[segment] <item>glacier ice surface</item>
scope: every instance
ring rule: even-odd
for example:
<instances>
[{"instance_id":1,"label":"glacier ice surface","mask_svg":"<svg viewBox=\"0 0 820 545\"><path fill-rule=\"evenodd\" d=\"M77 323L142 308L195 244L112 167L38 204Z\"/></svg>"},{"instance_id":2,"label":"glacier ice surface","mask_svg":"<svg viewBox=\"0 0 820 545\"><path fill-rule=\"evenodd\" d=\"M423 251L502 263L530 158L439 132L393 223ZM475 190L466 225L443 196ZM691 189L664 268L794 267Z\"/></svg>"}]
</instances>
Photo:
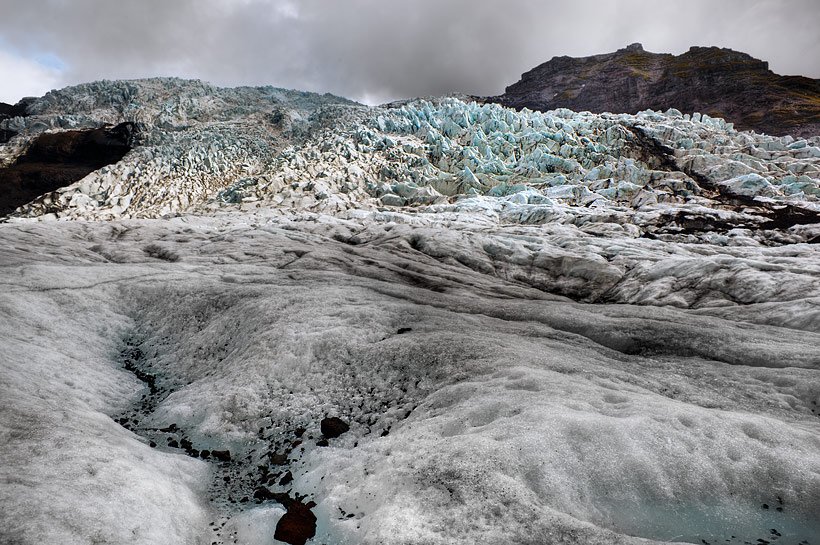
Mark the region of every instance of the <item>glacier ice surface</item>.
<instances>
[{"instance_id":1,"label":"glacier ice surface","mask_svg":"<svg viewBox=\"0 0 820 545\"><path fill-rule=\"evenodd\" d=\"M158 79L88 84L50 93L36 102L30 117L8 120L21 134L0 147L0 165L12 161L38 132L132 121L142 124L141 143L121 161L24 207L0 226L0 458L0 541L14 543L271 544L288 495L316 502L317 544L624 544L818 540L820 503L820 267L817 248L820 142L738 132L722 120L672 111L624 115L517 111L452 98L412 101L371 109L336 97L270 88L218 89L200 82ZM323 446L319 423L327 415L345 419L351 430Z\"/></svg>"},{"instance_id":2,"label":"glacier ice surface","mask_svg":"<svg viewBox=\"0 0 820 545\"><path fill-rule=\"evenodd\" d=\"M786 537L813 538L820 495L820 432L816 413L820 395L816 252L812 245L719 247L633 238L615 230L602 239L575 226L487 228L476 215L459 212L433 219L394 212L363 212L347 219L307 214L296 219L262 211L164 220L0 225L4 248L3 347L4 499L3 527L23 544L49 539L81 543L105 529L114 542L153 543L160 528L167 544L237 539L237 543L262 544L283 511L275 504L213 502L220 464L193 459L162 443L155 449L111 420L147 392L116 363L123 339L138 339L149 371L170 386L167 395L132 429L148 434L176 425L196 449L228 450L236 461L231 478L251 496L270 455L285 452L294 483L272 489L306 494L317 503L318 543L529 543L561 538L567 543L634 543L764 537L770 525ZM319 420L337 414L350 423L351 431L319 447ZM179 256L174 262L143 249L153 243ZM298 427L306 428L299 445L285 450ZM600 293L611 293L595 304L576 302Z\"/></svg>"}]
</instances>

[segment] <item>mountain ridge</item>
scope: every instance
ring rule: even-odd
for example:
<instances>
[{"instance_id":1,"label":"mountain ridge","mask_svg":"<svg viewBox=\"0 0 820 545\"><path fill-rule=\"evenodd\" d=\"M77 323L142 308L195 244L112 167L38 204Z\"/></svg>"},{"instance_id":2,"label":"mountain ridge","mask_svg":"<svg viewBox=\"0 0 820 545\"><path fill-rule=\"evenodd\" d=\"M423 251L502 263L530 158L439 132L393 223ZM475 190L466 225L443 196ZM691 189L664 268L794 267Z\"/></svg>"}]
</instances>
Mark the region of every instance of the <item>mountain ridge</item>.
<instances>
[{"instance_id":1,"label":"mountain ridge","mask_svg":"<svg viewBox=\"0 0 820 545\"><path fill-rule=\"evenodd\" d=\"M820 134L820 80L799 76L782 76L771 71L767 62L738 51L715 47L692 47L681 55L647 52L640 43L635 43L614 52L578 58L564 56L556 57L524 73L519 81L507 87L504 94L486 99L515 109L527 108L538 111L565 108L580 111L623 113L674 108L686 113L700 112L732 122L740 130L753 130L779 136L788 135L808 137Z\"/></svg>"}]
</instances>

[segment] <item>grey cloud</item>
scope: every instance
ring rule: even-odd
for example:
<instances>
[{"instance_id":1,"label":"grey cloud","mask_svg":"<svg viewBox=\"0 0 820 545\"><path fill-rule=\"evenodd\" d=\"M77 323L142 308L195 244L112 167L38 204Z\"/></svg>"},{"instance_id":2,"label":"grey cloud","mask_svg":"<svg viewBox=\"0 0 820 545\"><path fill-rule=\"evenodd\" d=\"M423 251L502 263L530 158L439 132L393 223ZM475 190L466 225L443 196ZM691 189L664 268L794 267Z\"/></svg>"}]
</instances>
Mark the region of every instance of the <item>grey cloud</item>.
<instances>
[{"instance_id":1,"label":"grey cloud","mask_svg":"<svg viewBox=\"0 0 820 545\"><path fill-rule=\"evenodd\" d=\"M166 75L201 78L221 85L266 84L332 93L373 101L456 92L494 95L518 79L521 73L556 55L580 56L611 51L639 40L647 50L680 53L692 45L717 45L744 51L769 61L775 72L820 77L820 12L816 0L743 0L667 2L648 0L576 1L474 0L303 0L144 0L125 2L106 0L0 0L0 49L10 48L25 57L54 52L68 65L59 77L61 85L104 78L126 78Z\"/></svg>"}]
</instances>

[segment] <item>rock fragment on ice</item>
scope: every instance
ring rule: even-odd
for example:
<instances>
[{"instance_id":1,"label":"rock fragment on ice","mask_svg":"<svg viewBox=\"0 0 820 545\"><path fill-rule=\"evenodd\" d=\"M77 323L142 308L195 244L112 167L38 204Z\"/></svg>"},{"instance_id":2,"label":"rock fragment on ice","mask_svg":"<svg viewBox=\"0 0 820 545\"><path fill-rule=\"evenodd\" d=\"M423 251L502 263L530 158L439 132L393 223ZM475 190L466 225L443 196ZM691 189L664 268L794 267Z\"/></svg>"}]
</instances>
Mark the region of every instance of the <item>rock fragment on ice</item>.
<instances>
[{"instance_id":1,"label":"rock fragment on ice","mask_svg":"<svg viewBox=\"0 0 820 545\"><path fill-rule=\"evenodd\" d=\"M320 421L320 428L323 435L327 438L336 438L350 430L349 424L337 417L326 417Z\"/></svg>"},{"instance_id":2,"label":"rock fragment on ice","mask_svg":"<svg viewBox=\"0 0 820 545\"><path fill-rule=\"evenodd\" d=\"M293 501L287 506L287 511L280 519L276 526L274 539L293 545L303 545L316 534L316 517L311 510L315 505L312 501L304 504L298 501Z\"/></svg>"}]
</instances>

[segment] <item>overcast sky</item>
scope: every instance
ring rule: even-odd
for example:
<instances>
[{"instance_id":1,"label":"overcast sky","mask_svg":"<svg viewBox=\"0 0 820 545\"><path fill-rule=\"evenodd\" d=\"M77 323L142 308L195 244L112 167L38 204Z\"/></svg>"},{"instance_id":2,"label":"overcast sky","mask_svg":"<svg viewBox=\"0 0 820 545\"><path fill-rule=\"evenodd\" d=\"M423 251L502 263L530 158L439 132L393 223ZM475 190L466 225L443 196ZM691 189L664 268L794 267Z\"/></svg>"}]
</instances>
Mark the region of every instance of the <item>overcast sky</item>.
<instances>
[{"instance_id":1,"label":"overcast sky","mask_svg":"<svg viewBox=\"0 0 820 545\"><path fill-rule=\"evenodd\" d=\"M500 93L523 72L557 55L583 56L612 51L638 41L649 51L680 53L695 45L730 47L769 61L774 72L820 77L820 0L497 0L0 0L0 101L15 102L24 95L40 95L54 88L92 80L146 77L159 75L198 78L220 85L272 85L338 94L370 103L400 98L459 92L488 95Z\"/></svg>"}]
</instances>

